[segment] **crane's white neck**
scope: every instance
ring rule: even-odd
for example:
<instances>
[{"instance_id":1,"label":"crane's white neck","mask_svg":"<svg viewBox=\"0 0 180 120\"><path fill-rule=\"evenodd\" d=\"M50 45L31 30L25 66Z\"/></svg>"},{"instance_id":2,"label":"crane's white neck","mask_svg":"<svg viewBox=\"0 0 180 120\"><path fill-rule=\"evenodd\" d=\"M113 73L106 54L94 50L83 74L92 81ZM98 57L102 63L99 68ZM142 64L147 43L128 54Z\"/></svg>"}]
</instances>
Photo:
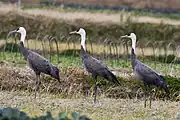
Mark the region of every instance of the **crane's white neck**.
<instances>
[{"instance_id":1,"label":"crane's white neck","mask_svg":"<svg viewBox=\"0 0 180 120\"><path fill-rule=\"evenodd\" d=\"M85 42L85 39L86 35L85 34L81 34L81 45L86 52Z\"/></svg>"},{"instance_id":2,"label":"crane's white neck","mask_svg":"<svg viewBox=\"0 0 180 120\"><path fill-rule=\"evenodd\" d=\"M132 49L133 47L135 54L136 52L136 39L134 38L132 38Z\"/></svg>"},{"instance_id":3,"label":"crane's white neck","mask_svg":"<svg viewBox=\"0 0 180 120\"><path fill-rule=\"evenodd\" d=\"M26 34L27 33L23 32L22 31L20 41L23 42L24 45L25 36L26 38Z\"/></svg>"}]
</instances>

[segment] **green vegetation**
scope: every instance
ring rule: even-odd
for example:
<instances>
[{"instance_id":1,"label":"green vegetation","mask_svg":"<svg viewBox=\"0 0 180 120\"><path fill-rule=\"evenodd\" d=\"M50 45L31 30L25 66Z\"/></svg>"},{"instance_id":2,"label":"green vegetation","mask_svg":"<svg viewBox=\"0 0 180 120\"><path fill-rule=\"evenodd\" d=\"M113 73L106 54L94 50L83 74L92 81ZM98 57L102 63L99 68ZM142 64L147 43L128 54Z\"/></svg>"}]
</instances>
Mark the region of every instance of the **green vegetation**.
<instances>
[{"instance_id":1,"label":"green vegetation","mask_svg":"<svg viewBox=\"0 0 180 120\"><path fill-rule=\"evenodd\" d=\"M142 12L137 11L133 11L132 14L138 17L139 16L145 16L159 18L164 18L176 20L180 20L180 15L178 14L173 13L169 14L165 13L158 13L144 12L140 11Z\"/></svg>"},{"instance_id":2,"label":"green vegetation","mask_svg":"<svg viewBox=\"0 0 180 120\"><path fill-rule=\"evenodd\" d=\"M60 52L59 54L49 55L50 54L45 55L46 58L50 60L53 64L60 64L60 66L65 67L71 66L74 67L82 67L82 63L81 58L79 55L79 52L77 52L73 54L73 52L72 50L70 54L70 51L67 55L67 52ZM174 65L174 63L165 63L157 61L154 61L148 58L143 58L145 59L139 59L144 63L157 70L158 71L163 72L161 73L169 74L170 71L173 66L173 71L180 71L180 65L178 64ZM100 57L98 58L100 59L107 64L107 66L111 67L112 68L123 68L129 70L131 70L131 63L130 59L128 60L119 58L117 59L113 59L109 57L104 57L106 58ZM18 64L21 64L23 58L21 54L16 52L1 52L0 55L0 60L5 60L9 62L14 62L18 67ZM25 63L24 61L23 63Z\"/></svg>"},{"instance_id":3,"label":"green vegetation","mask_svg":"<svg viewBox=\"0 0 180 120\"><path fill-rule=\"evenodd\" d=\"M59 114L57 117L53 117L51 113L52 112L47 112L47 114L43 116L40 116L30 117L24 112L18 110L18 109L7 107L9 108L6 108L0 109L0 120L90 120L89 118L83 115L84 116L80 116L80 114L75 112L72 112L71 114L71 118L67 115L68 114L64 112L60 113Z\"/></svg>"}]
</instances>

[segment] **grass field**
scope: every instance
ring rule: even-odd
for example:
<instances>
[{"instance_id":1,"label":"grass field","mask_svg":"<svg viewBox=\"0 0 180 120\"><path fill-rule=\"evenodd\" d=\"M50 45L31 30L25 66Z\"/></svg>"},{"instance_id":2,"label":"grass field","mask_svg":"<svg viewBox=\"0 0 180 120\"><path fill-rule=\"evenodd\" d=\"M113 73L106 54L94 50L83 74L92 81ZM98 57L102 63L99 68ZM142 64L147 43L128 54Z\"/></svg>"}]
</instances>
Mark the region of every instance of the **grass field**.
<instances>
[{"instance_id":1,"label":"grass field","mask_svg":"<svg viewBox=\"0 0 180 120\"><path fill-rule=\"evenodd\" d=\"M37 51L42 55L43 55L50 60L55 64L58 64L59 62L62 67L72 66L77 67L82 67L81 59L79 55L80 53L80 41L78 38L78 40L73 43L74 42L58 42L57 46L54 42L50 43L50 46L48 41L43 43L43 42L36 40L28 40L25 42L25 46L29 48ZM128 49L123 47L123 43L121 44L120 45L121 42L116 46L100 43L90 43L87 39L87 43L86 45L87 49L90 53L90 54L99 59L100 59L106 63L110 68L114 69L118 69L122 68L131 71L131 67L130 58L129 54L131 53L131 48L129 45ZM173 75L180 76L178 72L179 70L180 72L180 66L179 64L175 65L174 64L172 60L171 61L167 63L163 60L159 61L156 57L160 56L164 56L175 55L176 57L180 57L175 53L177 52L173 52L172 48L169 48L166 53L163 48L155 48L153 51L153 48L149 46L148 48L147 46L141 47L137 46L137 55L141 60L142 61L147 64L154 69L164 74L165 75ZM0 59L2 60L4 59L10 61L15 61L17 65L22 62L17 62L22 60L22 56L18 51L18 48L14 48L17 49L17 50L13 52L12 45L10 45L8 50L10 52L1 53L0 55L2 56ZM11 38L7 40L8 43L15 43ZM5 42L5 41L1 43L1 47ZM49 55L50 52L54 54ZM57 52L57 48L58 46L58 50ZM167 58L162 58L165 59Z\"/></svg>"},{"instance_id":2,"label":"grass field","mask_svg":"<svg viewBox=\"0 0 180 120\"><path fill-rule=\"evenodd\" d=\"M169 63L163 63L156 61L149 61L147 58L146 60L145 58L144 63L148 65L154 69L165 75L173 75L180 76L179 72L180 70L180 66L179 64ZM73 57L75 56L69 56L61 54L59 56L59 62L57 56L58 55L51 55L51 59L49 55L46 55L46 58L51 60L52 63L57 64L60 62L60 66L65 67L71 66L76 67L82 67L82 65L81 58L79 56ZM131 71L131 64L129 59L128 61L121 59L116 59L112 60L111 58L98 58L100 59L104 62L107 63L105 64L111 68L116 71L116 69L124 69L130 71ZM23 58L19 53L15 53L5 52L5 56L0 58L0 60L4 60L5 59L10 62L15 62L16 64L16 66L21 66L21 64L26 64L26 62L22 60ZM3 56L2 52L0 55ZM79 54L78 52L77 54Z\"/></svg>"},{"instance_id":3,"label":"grass field","mask_svg":"<svg viewBox=\"0 0 180 120\"><path fill-rule=\"evenodd\" d=\"M27 112L28 114L32 116L45 114L47 110L48 111L52 111L53 115L57 115L59 112L64 111L68 113L75 111L87 116L92 119L95 120L130 120L128 119L135 120L150 120L155 119L162 120L162 119L166 120L175 119L176 115L179 110L180 103L178 102L174 102L157 100L153 101L152 105L153 105L151 109L148 108L144 109L142 100L136 99L111 99L105 98L102 96L97 99L99 99L97 104L92 104L92 102L93 98L89 97L87 97L79 99L62 99L62 98L55 95L43 94L39 94L37 99L35 100L34 101L33 96L31 93L15 91L15 92L0 91L0 106L7 107L14 107L18 108L23 111Z\"/></svg>"}]
</instances>

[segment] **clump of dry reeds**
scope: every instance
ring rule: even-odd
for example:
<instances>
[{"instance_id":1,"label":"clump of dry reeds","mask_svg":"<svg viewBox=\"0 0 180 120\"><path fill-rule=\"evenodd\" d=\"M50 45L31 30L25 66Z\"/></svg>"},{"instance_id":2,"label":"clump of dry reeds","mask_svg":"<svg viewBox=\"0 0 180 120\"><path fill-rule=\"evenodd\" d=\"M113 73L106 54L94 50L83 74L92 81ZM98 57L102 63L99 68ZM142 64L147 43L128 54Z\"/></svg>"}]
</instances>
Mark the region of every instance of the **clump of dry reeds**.
<instances>
[{"instance_id":1,"label":"clump of dry reeds","mask_svg":"<svg viewBox=\"0 0 180 120\"><path fill-rule=\"evenodd\" d=\"M68 98L77 98L85 96L92 96L93 94L93 88L94 82L92 78L84 71L84 69L72 67L68 67L70 68L61 68L60 77L61 75L61 82L60 84L55 80L50 77L45 75L41 75L41 83L40 87L39 92L45 93L47 92L53 94L59 94L63 97ZM1 90L6 90L10 91L15 90L21 90L25 91L32 92L34 91L35 81L36 80L35 75L32 70L27 67L24 68L14 67L7 65L1 65L0 70L0 82ZM115 98L139 98L143 97L143 85L137 80L135 80L133 76L132 77L126 78L122 78L118 77L118 79L122 84L122 86L115 86L115 85L104 80L100 78L99 77L98 88L98 94L108 97ZM178 77L177 79L173 78L173 83L172 81L172 77L170 77L171 81L172 82L168 82L171 92L172 100L178 100L178 90L177 92L178 87L176 82L178 82ZM154 98L164 98L166 97L163 91L164 90L156 90L155 95L154 93ZM4 64L3 61L2 64Z\"/></svg>"}]
</instances>

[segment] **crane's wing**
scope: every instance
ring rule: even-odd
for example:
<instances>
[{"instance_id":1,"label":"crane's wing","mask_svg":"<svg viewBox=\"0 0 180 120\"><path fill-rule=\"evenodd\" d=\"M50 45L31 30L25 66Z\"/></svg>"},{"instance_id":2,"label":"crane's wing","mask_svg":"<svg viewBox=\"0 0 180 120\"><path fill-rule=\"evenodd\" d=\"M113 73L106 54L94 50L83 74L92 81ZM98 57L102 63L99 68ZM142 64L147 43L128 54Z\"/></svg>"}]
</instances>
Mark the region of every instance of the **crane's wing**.
<instances>
[{"instance_id":1,"label":"crane's wing","mask_svg":"<svg viewBox=\"0 0 180 120\"><path fill-rule=\"evenodd\" d=\"M108 68L102 61L96 59L91 56L88 56L83 59L84 65L87 71L91 73L92 75L104 77L105 79L114 83L118 85L120 85L120 84L116 77Z\"/></svg>"},{"instance_id":2,"label":"crane's wing","mask_svg":"<svg viewBox=\"0 0 180 120\"><path fill-rule=\"evenodd\" d=\"M155 85L160 87L164 89L166 93L170 93L169 92L167 85L166 85L164 77L160 75L152 69L144 64L140 62L137 63L139 64L136 64L134 71L135 73L139 78L140 79L144 81L145 83Z\"/></svg>"},{"instance_id":3,"label":"crane's wing","mask_svg":"<svg viewBox=\"0 0 180 120\"><path fill-rule=\"evenodd\" d=\"M152 69L146 65L142 63L139 61L138 61L134 69L135 74L141 79L144 80L144 79L147 80L155 80L160 77L159 74Z\"/></svg>"},{"instance_id":4,"label":"crane's wing","mask_svg":"<svg viewBox=\"0 0 180 120\"><path fill-rule=\"evenodd\" d=\"M95 73L100 72L104 69L108 69L106 65L101 61L96 59L91 56L89 56L85 58L84 57L83 62L85 67L87 71L92 73L97 72Z\"/></svg>"},{"instance_id":5,"label":"crane's wing","mask_svg":"<svg viewBox=\"0 0 180 120\"><path fill-rule=\"evenodd\" d=\"M49 74L51 70L51 66L53 66L51 64L47 59L40 55L32 51L28 50L28 53L27 60L31 68L36 72L41 72Z\"/></svg>"}]
</instances>

